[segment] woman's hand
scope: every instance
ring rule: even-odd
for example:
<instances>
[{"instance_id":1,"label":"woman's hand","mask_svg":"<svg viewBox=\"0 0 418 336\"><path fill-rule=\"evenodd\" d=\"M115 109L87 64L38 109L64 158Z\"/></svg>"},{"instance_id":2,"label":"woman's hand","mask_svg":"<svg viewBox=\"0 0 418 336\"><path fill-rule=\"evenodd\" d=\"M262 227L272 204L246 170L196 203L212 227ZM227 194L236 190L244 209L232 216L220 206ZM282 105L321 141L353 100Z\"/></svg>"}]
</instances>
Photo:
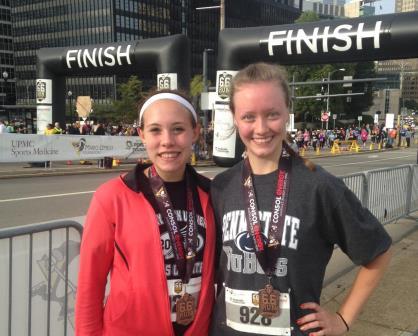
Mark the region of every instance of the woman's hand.
<instances>
[{"instance_id":1,"label":"woman's hand","mask_svg":"<svg viewBox=\"0 0 418 336\"><path fill-rule=\"evenodd\" d=\"M348 327L340 316L336 313L330 312L323 308L318 304L313 302L309 302L301 305L301 309L309 309L315 311L306 315L296 321L302 331L307 331L311 329L317 329L318 331L313 332L309 333L309 336L337 336L342 335L348 331Z\"/></svg>"}]
</instances>

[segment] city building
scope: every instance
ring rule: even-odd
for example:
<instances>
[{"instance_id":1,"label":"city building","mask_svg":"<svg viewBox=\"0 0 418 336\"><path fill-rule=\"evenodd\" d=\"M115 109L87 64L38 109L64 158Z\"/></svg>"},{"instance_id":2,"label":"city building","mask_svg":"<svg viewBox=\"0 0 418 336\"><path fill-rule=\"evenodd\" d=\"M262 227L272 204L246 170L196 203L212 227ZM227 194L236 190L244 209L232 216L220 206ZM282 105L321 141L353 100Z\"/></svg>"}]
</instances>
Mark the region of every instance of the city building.
<instances>
[{"instance_id":1,"label":"city building","mask_svg":"<svg viewBox=\"0 0 418 336\"><path fill-rule=\"evenodd\" d=\"M401 12L414 11L418 10L418 0L396 0L395 7L395 11L397 12Z\"/></svg>"},{"instance_id":2,"label":"city building","mask_svg":"<svg viewBox=\"0 0 418 336\"><path fill-rule=\"evenodd\" d=\"M373 117L375 116L376 112L378 112L378 125L385 123L386 118L386 114L390 113L395 115L395 121L400 111L400 89L382 89L374 92L373 103L369 111L362 113L367 114Z\"/></svg>"},{"instance_id":3,"label":"city building","mask_svg":"<svg viewBox=\"0 0 418 336\"><path fill-rule=\"evenodd\" d=\"M376 63L376 71L379 77L385 77L389 79L384 83L377 83L376 87L380 89L387 88L396 88L400 89L400 94L401 102L408 100L414 100L418 103L418 59L404 59L402 60L392 60L380 61ZM396 0L395 7L395 12L401 12L414 11L418 10L418 0Z\"/></svg>"},{"instance_id":4,"label":"city building","mask_svg":"<svg viewBox=\"0 0 418 336\"><path fill-rule=\"evenodd\" d=\"M370 16L375 15L375 8L373 4L375 2L372 0L351 0L344 5L345 11L345 16L351 18L353 18L363 16Z\"/></svg>"},{"instance_id":5,"label":"city building","mask_svg":"<svg viewBox=\"0 0 418 336\"><path fill-rule=\"evenodd\" d=\"M344 0L303 0L303 11L312 11L318 14L321 19L327 19L337 17L343 18L345 16L344 7Z\"/></svg>"},{"instance_id":6,"label":"city building","mask_svg":"<svg viewBox=\"0 0 418 336\"><path fill-rule=\"evenodd\" d=\"M9 1L0 0L10 4L14 47L15 72L13 77L16 81L16 99L18 105L32 105L32 116L36 115L35 108L36 51L40 48L61 47L96 44L152 38L176 34L185 34L190 38L192 47L191 67L193 75L202 73L202 54L205 48L214 50L208 56L209 79L214 80L218 33L220 25L220 9L197 10L198 7L213 6L214 2L210 0L107 0L76 1L64 0L17 0ZM299 17L302 0L245 0L239 1L225 0L225 27L243 27L292 23ZM126 77L114 76L82 77L66 78L67 91L71 91L70 100L82 94L91 96L95 102L108 103L116 97L116 84L126 81ZM155 73L141 73L139 77L147 88L155 83Z\"/></svg>"},{"instance_id":7,"label":"city building","mask_svg":"<svg viewBox=\"0 0 418 336\"><path fill-rule=\"evenodd\" d=\"M11 0L0 0L0 86L0 119L9 118L9 114L10 106L15 106L14 71L12 35L11 11L10 4Z\"/></svg>"}]
</instances>

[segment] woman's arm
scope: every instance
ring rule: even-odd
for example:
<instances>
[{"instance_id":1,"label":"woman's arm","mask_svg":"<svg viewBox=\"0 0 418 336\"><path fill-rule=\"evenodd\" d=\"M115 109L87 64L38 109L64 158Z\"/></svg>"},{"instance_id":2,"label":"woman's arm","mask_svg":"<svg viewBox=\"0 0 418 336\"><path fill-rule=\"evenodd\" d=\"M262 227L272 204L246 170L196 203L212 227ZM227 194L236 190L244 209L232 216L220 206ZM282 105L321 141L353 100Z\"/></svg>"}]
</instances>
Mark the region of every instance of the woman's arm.
<instances>
[{"instance_id":1,"label":"woman's arm","mask_svg":"<svg viewBox=\"0 0 418 336\"><path fill-rule=\"evenodd\" d=\"M95 196L94 196L87 215L82 240L80 252L80 259L75 311L76 333L77 336L101 336L103 327L103 305L107 276L112 265L114 249L114 229L109 217Z\"/></svg>"},{"instance_id":2,"label":"woman's arm","mask_svg":"<svg viewBox=\"0 0 418 336\"><path fill-rule=\"evenodd\" d=\"M312 302L305 303L301 305L301 309L310 309L316 312L308 314L296 321L303 331L320 327L321 331L309 333L310 336L317 336L321 335L334 336L341 335L345 333L348 327L352 325L363 307L377 286L383 275L390 261L392 252L390 247L386 252L382 253L369 263L361 267L357 275L349 292L345 298L337 313L328 311L316 303Z\"/></svg>"}]
</instances>

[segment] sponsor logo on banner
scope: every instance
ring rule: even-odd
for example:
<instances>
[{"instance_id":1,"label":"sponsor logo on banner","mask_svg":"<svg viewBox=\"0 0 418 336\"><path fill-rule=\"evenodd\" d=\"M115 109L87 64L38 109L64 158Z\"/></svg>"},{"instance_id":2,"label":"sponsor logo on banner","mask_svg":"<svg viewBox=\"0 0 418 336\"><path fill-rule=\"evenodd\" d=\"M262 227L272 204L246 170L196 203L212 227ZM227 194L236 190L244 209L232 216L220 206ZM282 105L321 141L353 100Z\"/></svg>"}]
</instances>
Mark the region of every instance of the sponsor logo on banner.
<instances>
[{"instance_id":1,"label":"sponsor logo on banner","mask_svg":"<svg viewBox=\"0 0 418 336\"><path fill-rule=\"evenodd\" d=\"M127 140L126 143L126 147L124 147L128 150L130 150L134 153L146 152L146 150L142 142L140 141L135 141Z\"/></svg>"},{"instance_id":2,"label":"sponsor logo on banner","mask_svg":"<svg viewBox=\"0 0 418 336\"><path fill-rule=\"evenodd\" d=\"M114 145L94 144L88 144L88 142L86 138L81 138L76 141L71 143L76 153L85 155L98 154L102 153L105 151L111 151L114 149Z\"/></svg>"},{"instance_id":3,"label":"sponsor logo on banner","mask_svg":"<svg viewBox=\"0 0 418 336\"><path fill-rule=\"evenodd\" d=\"M36 82L36 99L38 104L52 104L52 80L48 79L37 79Z\"/></svg>"},{"instance_id":4,"label":"sponsor logo on banner","mask_svg":"<svg viewBox=\"0 0 418 336\"><path fill-rule=\"evenodd\" d=\"M346 52L350 50L364 50L364 40L371 40L370 48L376 49L380 49L380 38L382 21L376 21L373 26L368 29L364 28L365 23L361 22L356 25L346 24L337 25L332 31L330 26L319 27L315 27L312 33L306 33L303 28L286 30L274 31L270 32L267 40L260 40L260 44L267 46L269 56L277 56L281 50L288 55L300 54L310 52L315 54L320 53L327 53L331 50L339 52Z\"/></svg>"},{"instance_id":5,"label":"sponsor logo on banner","mask_svg":"<svg viewBox=\"0 0 418 336\"><path fill-rule=\"evenodd\" d=\"M175 90L178 88L177 85L177 74L175 73L165 73L161 74L158 74L157 76L158 90L168 89Z\"/></svg>"}]
</instances>

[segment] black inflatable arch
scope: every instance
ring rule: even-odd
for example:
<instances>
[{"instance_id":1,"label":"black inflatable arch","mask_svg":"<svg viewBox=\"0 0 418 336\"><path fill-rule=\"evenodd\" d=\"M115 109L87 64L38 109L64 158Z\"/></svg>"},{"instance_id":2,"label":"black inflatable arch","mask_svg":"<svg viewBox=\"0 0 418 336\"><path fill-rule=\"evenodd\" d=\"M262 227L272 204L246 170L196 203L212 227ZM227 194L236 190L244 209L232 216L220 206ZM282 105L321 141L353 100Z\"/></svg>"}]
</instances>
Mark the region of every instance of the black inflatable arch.
<instances>
[{"instance_id":1,"label":"black inflatable arch","mask_svg":"<svg viewBox=\"0 0 418 336\"><path fill-rule=\"evenodd\" d=\"M216 90L219 97L219 105L226 104L228 100L229 83L235 71L251 63L259 61L273 62L285 65L314 64L376 60L413 58L418 57L418 12L402 13L350 19L322 21L300 24L269 26L247 28L225 29L220 32L218 49ZM239 139L228 143L217 141L217 135L222 133L221 129L225 129L225 120L217 124L217 118L215 113L213 153L215 163L221 166L230 166L237 162L241 159L243 147ZM231 145L235 144L235 148L226 148ZM237 138L235 132L232 136Z\"/></svg>"},{"instance_id":2,"label":"black inflatable arch","mask_svg":"<svg viewBox=\"0 0 418 336\"><path fill-rule=\"evenodd\" d=\"M173 35L166 37L98 45L91 45L62 48L44 48L39 50L37 54L37 78L36 87L38 128L38 133L42 133L47 123L58 121L61 125L65 125L65 99L66 95L65 76L81 75L85 76L122 74L131 75L139 74L146 69L156 71L158 75L158 88L188 89L190 80L190 41L185 35Z\"/></svg>"}]
</instances>

